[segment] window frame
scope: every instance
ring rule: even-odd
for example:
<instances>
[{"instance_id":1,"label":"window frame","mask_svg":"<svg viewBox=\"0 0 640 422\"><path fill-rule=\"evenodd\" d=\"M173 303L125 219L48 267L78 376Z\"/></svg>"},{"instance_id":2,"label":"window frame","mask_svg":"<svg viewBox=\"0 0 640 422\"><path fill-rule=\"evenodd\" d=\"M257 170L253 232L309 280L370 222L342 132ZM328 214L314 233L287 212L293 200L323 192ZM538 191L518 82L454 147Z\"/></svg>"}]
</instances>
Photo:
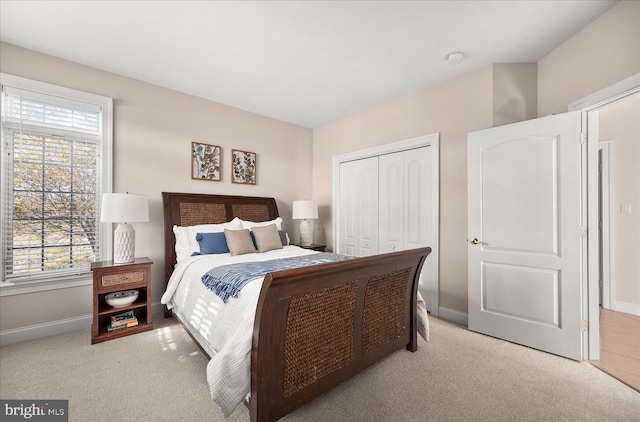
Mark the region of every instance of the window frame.
<instances>
[{"instance_id":1,"label":"window frame","mask_svg":"<svg viewBox=\"0 0 640 422\"><path fill-rule=\"evenodd\" d=\"M102 106L101 143L98 149L100 156L98 160L99 172L97 209L99 214L102 193L112 193L113 153L113 102L111 98L3 73L0 73L0 87L3 94L5 86L34 92L48 96L58 97L64 100L77 101ZM92 284L91 270L83 270L76 274L67 273L63 274L38 276L31 280L15 282L5 280L4 268L0 273L0 297L28 293L88 285ZM100 230L99 245L100 256L96 260L109 260L112 253L112 228L110 223L100 223L95 226ZM7 152L7 141L5 137L4 121L0 129L2 158L0 162L0 194L5 198L9 175L4 167L5 159ZM3 231L0 236L2 266L5 266L7 255L6 247L7 233ZM8 206L4 200L0 206L0 227L6 227Z\"/></svg>"}]
</instances>

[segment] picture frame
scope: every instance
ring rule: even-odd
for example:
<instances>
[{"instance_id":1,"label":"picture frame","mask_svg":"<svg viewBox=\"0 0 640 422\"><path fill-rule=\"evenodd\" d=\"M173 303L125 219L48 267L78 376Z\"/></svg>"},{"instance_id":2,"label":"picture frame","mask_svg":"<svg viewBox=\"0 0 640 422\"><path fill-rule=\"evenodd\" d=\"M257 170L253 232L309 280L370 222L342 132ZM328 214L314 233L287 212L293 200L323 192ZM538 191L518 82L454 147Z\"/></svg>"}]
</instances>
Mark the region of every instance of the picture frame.
<instances>
[{"instance_id":1,"label":"picture frame","mask_svg":"<svg viewBox=\"0 0 640 422\"><path fill-rule=\"evenodd\" d=\"M192 179L198 180L221 181L221 146L206 144L198 142L192 142L191 154L192 158Z\"/></svg>"},{"instance_id":2,"label":"picture frame","mask_svg":"<svg viewBox=\"0 0 640 422\"><path fill-rule=\"evenodd\" d=\"M257 177L257 153L232 149L232 183L256 185Z\"/></svg>"}]
</instances>

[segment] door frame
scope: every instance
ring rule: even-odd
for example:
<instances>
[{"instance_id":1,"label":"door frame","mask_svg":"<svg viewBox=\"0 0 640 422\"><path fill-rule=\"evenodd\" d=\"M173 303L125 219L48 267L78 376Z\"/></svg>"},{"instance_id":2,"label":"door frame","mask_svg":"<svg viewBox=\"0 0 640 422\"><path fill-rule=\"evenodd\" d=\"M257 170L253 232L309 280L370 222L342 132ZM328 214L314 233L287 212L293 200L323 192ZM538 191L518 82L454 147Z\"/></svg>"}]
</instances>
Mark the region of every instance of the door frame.
<instances>
[{"instance_id":1,"label":"door frame","mask_svg":"<svg viewBox=\"0 0 640 422\"><path fill-rule=\"evenodd\" d=\"M640 72L611 86L570 104L568 108L569 111L581 111L582 121L582 132L586 134L587 152L587 163L586 167L587 179L586 193L587 201L587 269L587 285L582 299L583 316L588 322L588 329L583 333L587 337L583 343L583 356L590 360L600 360L599 311L599 252L600 244L598 224L599 220L598 163L598 122L600 109L617 101L640 92Z\"/></svg>"},{"instance_id":2,"label":"door frame","mask_svg":"<svg viewBox=\"0 0 640 422\"><path fill-rule=\"evenodd\" d=\"M600 301L603 308L608 309L612 309L612 298L615 297L614 291L615 287L612 283L611 252L611 149L612 143L609 139L605 141L600 141L598 146L599 154L599 205L600 219L598 235L600 236L599 244L600 254L600 264L599 277L602 284Z\"/></svg>"},{"instance_id":3,"label":"door frame","mask_svg":"<svg viewBox=\"0 0 640 422\"><path fill-rule=\"evenodd\" d=\"M332 188L333 214L332 219L333 223L333 251L339 251L338 223L340 218L339 199L339 174L340 164L345 162L408 150L426 146L433 148L431 165L432 173L432 189L433 195L431 212L433 217L432 222L432 230L434 241L431 252L428 258L432 264L432 275L425 285L429 291L436 293L424 298L427 308L433 317L438 317L439 313L439 194L439 132L423 136L339 155L332 158Z\"/></svg>"}]
</instances>

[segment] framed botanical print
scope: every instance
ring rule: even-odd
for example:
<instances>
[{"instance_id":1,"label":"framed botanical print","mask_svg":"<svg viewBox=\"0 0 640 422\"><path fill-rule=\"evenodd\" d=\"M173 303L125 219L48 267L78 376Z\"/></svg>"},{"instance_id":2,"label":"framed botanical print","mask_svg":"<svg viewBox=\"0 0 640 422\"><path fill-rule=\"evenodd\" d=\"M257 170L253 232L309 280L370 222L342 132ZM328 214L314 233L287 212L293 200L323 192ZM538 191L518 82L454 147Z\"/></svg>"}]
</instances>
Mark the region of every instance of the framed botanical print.
<instances>
[{"instance_id":1,"label":"framed botanical print","mask_svg":"<svg viewBox=\"0 0 640 422\"><path fill-rule=\"evenodd\" d=\"M221 180L221 174L220 170L221 162L220 163L221 148L218 146L200 143L192 142L192 179L217 181Z\"/></svg>"},{"instance_id":2,"label":"framed botanical print","mask_svg":"<svg viewBox=\"0 0 640 422\"><path fill-rule=\"evenodd\" d=\"M256 153L238 150L232 150L232 182L235 183L256 185L257 176L257 168Z\"/></svg>"}]
</instances>

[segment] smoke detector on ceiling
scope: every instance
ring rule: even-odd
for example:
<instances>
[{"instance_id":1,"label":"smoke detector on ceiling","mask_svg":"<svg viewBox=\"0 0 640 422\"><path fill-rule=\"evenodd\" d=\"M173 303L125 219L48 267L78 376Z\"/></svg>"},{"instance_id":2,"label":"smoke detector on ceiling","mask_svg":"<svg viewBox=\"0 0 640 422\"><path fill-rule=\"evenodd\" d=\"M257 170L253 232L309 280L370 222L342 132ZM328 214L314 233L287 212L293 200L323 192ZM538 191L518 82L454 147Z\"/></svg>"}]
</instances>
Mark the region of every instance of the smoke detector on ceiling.
<instances>
[{"instance_id":1,"label":"smoke detector on ceiling","mask_svg":"<svg viewBox=\"0 0 640 422\"><path fill-rule=\"evenodd\" d=\"M451 64L456 64L461 62L464 58L464 54L460 52L450 52L446 57L447 61Z\"/></svg>"}]
</instances>

